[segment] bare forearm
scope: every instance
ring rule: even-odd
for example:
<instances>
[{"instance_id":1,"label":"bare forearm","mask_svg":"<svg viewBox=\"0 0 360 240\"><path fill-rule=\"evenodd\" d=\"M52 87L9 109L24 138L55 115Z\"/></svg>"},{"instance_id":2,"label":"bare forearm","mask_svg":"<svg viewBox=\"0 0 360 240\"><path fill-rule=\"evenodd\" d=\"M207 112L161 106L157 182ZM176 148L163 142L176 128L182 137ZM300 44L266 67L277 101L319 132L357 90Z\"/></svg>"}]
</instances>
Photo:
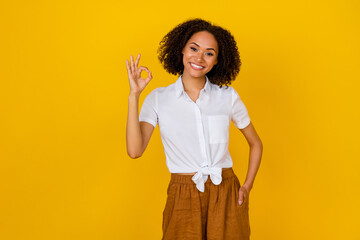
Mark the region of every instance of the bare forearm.
<instances>
[{"instance_id":1,"label":"bare forearm","mask_svg":"<svg viewBox=\"0 0 360 240\"><path fill-rule=\"evenodd\" d=\"M130 93L128 99L128 109L127 126L126 133L127 151L129 156L133 158L135 158L141 156L142 152L142 137L140 125L139 120L139 109L138 111L139 99L140 93Z\"/></svg>"},{"instance_id":2,"label":"bare forearm","mask_svg":"<svg viewBox=\"0 0 360 240\"><path fill-rule=\"evenodd\" d=\"M130 157L135 158L140 157L145 149L143 147L143 141L142 132L139 121L139 111L138 107L139 103L139 98L140 94L150 81L152 77L151 71L146 68L148 67L142 66L138 67L139 62L140 58L140 53L139 53L134 64L132 54L130 57L131 61L126 60L127 71L129 80L130 89L130 93L128 99L128 112L126 134L127 152ZM145 80L141 76L142 71L148 72L148 76Z\"/></svg>"},{"instance_id":3,"label":"bare forearm","mask_svg":"<svg viewBox=\"0 0 360 240\"><path fill-rule=\"evenodd\" d=\"M250 146L249 161L248 170L246 178L244 182L244 185L248 186L250 190L252 188L254 181L256 175L260 165L262 155L263 147L261 142L257 143Z\"/></svg>"}]
</instances>

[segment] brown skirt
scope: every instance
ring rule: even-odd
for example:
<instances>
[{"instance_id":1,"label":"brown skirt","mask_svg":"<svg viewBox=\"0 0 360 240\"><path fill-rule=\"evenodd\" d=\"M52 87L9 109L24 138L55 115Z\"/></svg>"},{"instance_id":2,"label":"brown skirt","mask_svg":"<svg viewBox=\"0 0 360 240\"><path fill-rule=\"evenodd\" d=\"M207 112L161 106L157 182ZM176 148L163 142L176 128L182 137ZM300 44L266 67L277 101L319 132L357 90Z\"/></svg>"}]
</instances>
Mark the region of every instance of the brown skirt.
<instances>
[{"instance_id":1,"label":"brown skirt","mask_svg":"<svg viewBox=\"0 0 360 240\"><path fill-rule=\"evenodd\" d=\"M245 198L244 202L240 206L238 202L240 183L232 168L222 170L222 182L218 185L213 185L209 175L205 185L205 191L201 192L196 188L196 184L192 180L192 175L187 175L171 174L171 179L167 191L167 199L163 214L163 221L162 225L163 235L162 240L249 240L250 236L249 213L249 199Z\"/></svg>"}]
</instances>

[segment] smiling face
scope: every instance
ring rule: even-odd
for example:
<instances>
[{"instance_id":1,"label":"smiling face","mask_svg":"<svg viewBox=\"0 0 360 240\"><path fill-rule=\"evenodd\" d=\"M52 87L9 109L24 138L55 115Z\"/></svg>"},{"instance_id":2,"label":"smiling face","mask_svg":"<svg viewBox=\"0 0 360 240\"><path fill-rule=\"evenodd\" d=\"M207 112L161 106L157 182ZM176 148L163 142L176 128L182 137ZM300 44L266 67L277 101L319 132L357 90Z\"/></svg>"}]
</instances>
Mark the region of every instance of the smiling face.
<instances>
[{"instance_id":1,"label":"smiling face","mask_svg":"<svg viewBox=\"0 0 360 240\"><path fill-rule=\"evenodd\" d=\"M194 34L191 37L187 42L185 46L182 51L183 55L184 74L188 74L195 78L203 76L210 71L215 64L217 64L218 48L218 44L214 36L210 33L206 31L202 31Z\"/></svg>"}]
</instances>

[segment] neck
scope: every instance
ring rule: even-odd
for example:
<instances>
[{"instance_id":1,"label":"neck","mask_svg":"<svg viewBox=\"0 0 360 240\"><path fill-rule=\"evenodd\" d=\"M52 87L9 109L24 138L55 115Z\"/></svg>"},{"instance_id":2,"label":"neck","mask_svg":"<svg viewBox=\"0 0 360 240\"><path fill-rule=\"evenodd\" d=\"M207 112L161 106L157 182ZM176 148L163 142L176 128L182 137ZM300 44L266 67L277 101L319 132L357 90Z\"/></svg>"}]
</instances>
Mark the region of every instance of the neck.
<instances>
[{"instance_id":1,"label":"neck","mask_svg":"<svg viewBox=\"0 0 360 240\"><path fill-rule=\"evenodd\" d=\"M204 74L204 76L196 77L194 77L184 72L182 76L182 81L184 88L185 91L191 91L189 92L195 91L199 91L203 88L204 88L206 82L206 78Z\"/></svg>"}]
</instances>

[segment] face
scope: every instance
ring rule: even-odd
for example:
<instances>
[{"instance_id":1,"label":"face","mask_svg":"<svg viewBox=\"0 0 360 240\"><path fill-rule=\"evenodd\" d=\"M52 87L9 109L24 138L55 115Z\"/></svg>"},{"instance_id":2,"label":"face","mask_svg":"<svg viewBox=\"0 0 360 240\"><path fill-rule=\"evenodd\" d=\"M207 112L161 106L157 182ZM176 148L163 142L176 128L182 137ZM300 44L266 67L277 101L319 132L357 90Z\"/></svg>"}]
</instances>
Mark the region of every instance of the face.
<instances>
[{"instance_id":1,"label":"face","mask_svg":"<svg viewBox=\"0 0 360 240\"><path fill-rule=\"evenodd\" d=\"M185 46L182 51L183 55L184 74L189 74L193 77L201 77L208 73L217 62L218 50L218 44L214 36L210 33L206 31L202 31L194 34L191 37L187 42Z\"/></svg>"}]
</instances>

